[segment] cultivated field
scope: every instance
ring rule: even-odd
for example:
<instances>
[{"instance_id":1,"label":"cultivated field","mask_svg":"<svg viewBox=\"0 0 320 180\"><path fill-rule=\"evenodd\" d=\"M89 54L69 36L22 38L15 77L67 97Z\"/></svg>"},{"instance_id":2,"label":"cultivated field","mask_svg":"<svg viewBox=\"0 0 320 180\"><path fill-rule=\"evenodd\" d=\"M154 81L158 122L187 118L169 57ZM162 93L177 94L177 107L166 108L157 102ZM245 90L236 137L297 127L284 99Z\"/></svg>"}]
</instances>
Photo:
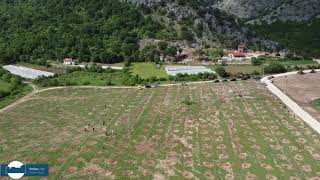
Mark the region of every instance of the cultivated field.
<instances>
[{"instance_id":1,"label":"cultivated field","mask_svg":"<svg viewBox=\"0 0 320 180\"><path fill-rule=\"evenodd\" d=\"M309 72L308 74L302 75L296 75L285 77L275 78L274 81L275 85L284 91L298 103L302 108L308 112L315 118L320 121L320 112L316 109L314 108L313 104L316 99L320 98L320 73L310 74Z\"/></svg>"},{"instance_id":2,"label":"cultivated field","mask_svg":"<svg viewBox=\"0 0 320 180\"><path fill-rule=\"evenodd\" d=\"M0 159L4 162L19 160L30 163L49 163L50 169L50 179L104 179L111 178L162 179L166 178L179 179L183 178L202 179L295 179L320 179L320 136L313 131L301 121L290 116L280 103L267 94L263 86L253 81L242 81L239 82L166 87L139 91L134 89L111 89L107 90L89 89L64 89L43 92L27 103L22 104L12 111L0 116L0 136L5 138L0 138Z\"/></svg>"}]
</instances>

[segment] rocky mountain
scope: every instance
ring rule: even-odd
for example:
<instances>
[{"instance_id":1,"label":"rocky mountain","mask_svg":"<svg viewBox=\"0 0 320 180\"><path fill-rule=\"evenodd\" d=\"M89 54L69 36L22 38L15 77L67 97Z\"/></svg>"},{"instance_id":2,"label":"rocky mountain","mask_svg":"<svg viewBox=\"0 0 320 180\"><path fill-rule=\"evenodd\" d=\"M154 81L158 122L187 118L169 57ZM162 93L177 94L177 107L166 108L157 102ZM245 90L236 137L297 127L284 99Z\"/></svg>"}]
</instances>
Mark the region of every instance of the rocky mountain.
<instances>
[{"instance_id":1,"label":"rocky mountain","mask_svg":"<svg viewBox=\"0 0 320 180\"><path fill-rule=\"evenodd\" d=\"M162 24L172 28L179 32L193 37L195 45L206 45L222 47L236 47L240 42L244 42L253 49L259 49L276 50L279 48L278 44L254 33L246 27L242 25L242 22L237 18L218 8L219 1L211 0L127 0L125 1L140 7L146 16L151 16L153 19ZM189 39L193 38L186 38Z\"/></svg>"},{"instance_id":2,"label":"rocky mountain","mask_svg":"<svg viewBox=\"0 0 320 180\"><path fill-rule=\"evenodd\" d=\"M143 10L144 14L165 25L173 28L178 31L187 30L193 34L196 40L197 44L219 46L234 47L240 42L244 42L253 49L260 49L275 50L279 49L279 44L281 49L288 47L298 52L302 52L309 51L305 54L320 55L319 49L320 41L319 33L315 33L320 19L320 0L122 0L135 5Z\"/></svg>"},{"instance_id":3,"label":"rocky mountain","mask_svg":"<svg viewBox=\"0 0 320 180\"><path fill-rule=\"evenodd\" d=\"M221 0L214 4L213 6L223 11L233 15L240 18L246 19L250 24L256 23L260 24L265 23L271 24L271 23L279 21L283 22L294 21L298 22L307 21L320 15L320 0Z\"/></svg>"}]
</instances>

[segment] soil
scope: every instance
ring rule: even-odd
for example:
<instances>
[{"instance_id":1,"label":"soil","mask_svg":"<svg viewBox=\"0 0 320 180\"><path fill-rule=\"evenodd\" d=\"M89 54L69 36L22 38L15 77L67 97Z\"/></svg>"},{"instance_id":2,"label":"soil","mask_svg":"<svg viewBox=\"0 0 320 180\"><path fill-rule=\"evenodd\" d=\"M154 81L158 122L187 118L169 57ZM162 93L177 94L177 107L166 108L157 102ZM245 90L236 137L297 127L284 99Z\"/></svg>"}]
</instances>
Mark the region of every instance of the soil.
<instances>
[{"instance_id":1,"label":"soil","mask_svg":"<svg viewBox=\"0 0 320 180\"><path fill-rule=\"evenodd\" d=\"M311 114L314 118L320 121L320 112L315 109L312 105L313 101L319 98L320 98L320 73L315 73L313 74L295 75L284 77L276 78L274 79L274 83L277 87L286 92L287 96L288 95L296 102L306 111Z\"/></svg>"}]
</instances>

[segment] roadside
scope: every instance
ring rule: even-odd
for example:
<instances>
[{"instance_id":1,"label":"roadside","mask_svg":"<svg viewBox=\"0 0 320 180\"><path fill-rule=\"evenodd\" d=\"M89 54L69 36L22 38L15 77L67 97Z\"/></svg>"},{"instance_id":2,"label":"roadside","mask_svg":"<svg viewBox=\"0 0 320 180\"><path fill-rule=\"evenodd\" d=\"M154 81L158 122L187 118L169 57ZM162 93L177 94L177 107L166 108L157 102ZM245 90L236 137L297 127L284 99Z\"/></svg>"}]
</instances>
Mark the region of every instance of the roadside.
<instances>
[{"instance_id":1,"label":"roadside","mask_svg":"<svg viewBox=\"0 0 320 180\"><path fill-rule=\"evenodd\" d=\"M261 82L265 84L267 89L278 97L292 112L306 123L317 132L320 134L320 122L318 121L314 118L307 112L300 107L300 106L284 93L277 87L273 84L272 77L276 78L279 77L283 77L293 75L295 75L299 72L297 71L293 72L291 72L273 75L274 76L267 76L261 79ZM311 72L310 70L306 70L305 73L309 73ZM320 72L320 69L317 69L316 72Z\"/></svg>"}]
</instances>

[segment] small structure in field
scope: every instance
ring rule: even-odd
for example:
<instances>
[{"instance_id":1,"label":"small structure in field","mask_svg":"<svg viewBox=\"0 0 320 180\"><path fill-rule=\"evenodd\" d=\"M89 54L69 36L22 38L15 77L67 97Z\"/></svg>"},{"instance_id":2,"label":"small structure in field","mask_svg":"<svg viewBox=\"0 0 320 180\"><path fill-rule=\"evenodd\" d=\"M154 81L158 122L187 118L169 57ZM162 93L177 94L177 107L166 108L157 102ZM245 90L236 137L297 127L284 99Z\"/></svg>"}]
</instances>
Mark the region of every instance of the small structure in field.
<instances>
[{"instance_id":1,"label":"small structure in field","mask_svg":"<svg viewBox=\"0 0 320 180\"><path fill-rule=\"evenodd\" d=\"M65 58L63 62L65 65L77 65L78 63L79 62L75 59L71 58Z\"/></svg>"}]
</instances>

